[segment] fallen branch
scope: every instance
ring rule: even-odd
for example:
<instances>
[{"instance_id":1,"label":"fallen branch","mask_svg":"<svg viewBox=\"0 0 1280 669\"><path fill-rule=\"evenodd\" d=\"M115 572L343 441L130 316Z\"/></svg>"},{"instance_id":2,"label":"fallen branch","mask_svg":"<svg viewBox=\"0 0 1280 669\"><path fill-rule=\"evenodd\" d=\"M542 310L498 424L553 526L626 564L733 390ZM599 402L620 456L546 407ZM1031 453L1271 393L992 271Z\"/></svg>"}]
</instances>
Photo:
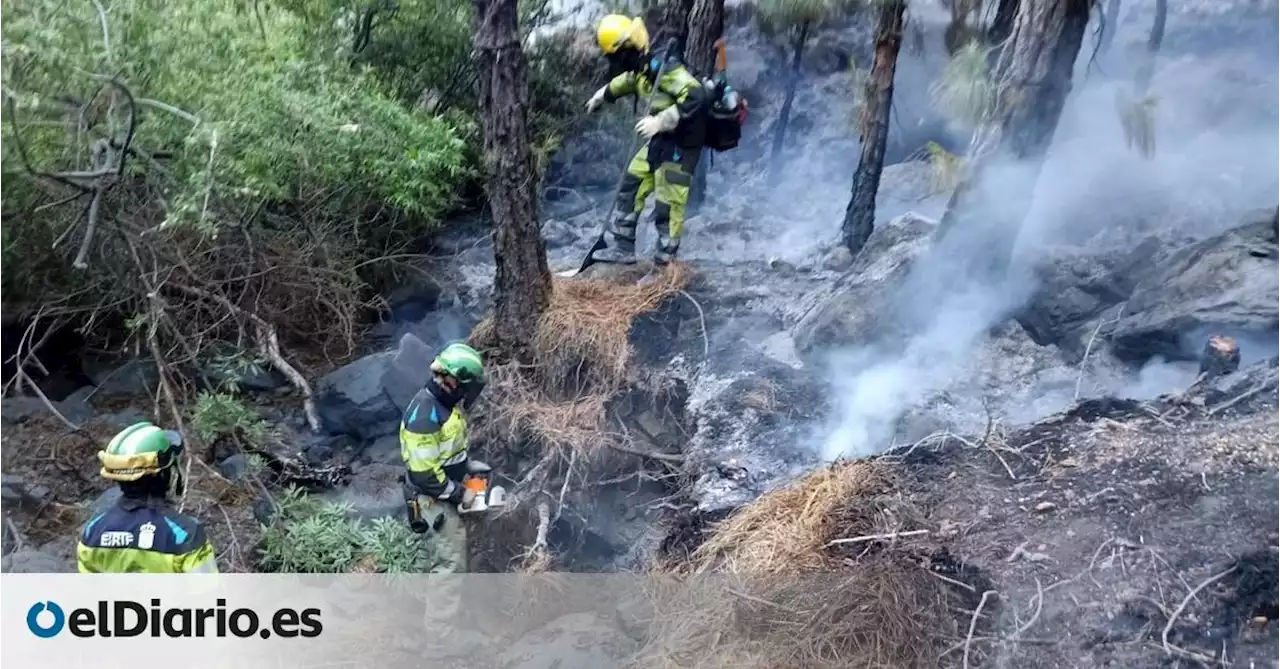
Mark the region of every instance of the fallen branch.
<instances>
[{"instance_id":1,"label":"fallen branch","mask_svg":"<svg viewBox=\"0 0 1280 669\"><path fill-rule=\"evenodd\" d=\"M963 648L963 665L964 669L969 669L969 662L970 648L978 619L989 597L998 596L997 591L989 590L983 593L980 601L971 618L965 642Z\"/></svg>"},{"instance_id":2,"label":"fallen branch","mask_svg":"<svg viewBox=\"0 0 1280 669\"><path fill-rule=\"evenodd\" d=\"M1100 321L1094 329L1088 341L1079 367L1079 371L1074 391L1073 401L1078 401L1085 372L1085 367L1095 340L1101 329L1105 325L1109 323L1118 323L1122 316L1127 303L1121 304L1114 319L1107 321Z\"/></svg>"},{"instance_id":3,"label":"fallen branch","mask_svg":"<svg viewBox=\"0 0 1280 669\"><path fill-rule=\"evenodd\" d=\"M611 442L606 442L609 447L622 452L641 457L648 458L670 463L681 464L685 463L685 457L681 455L670 454L653 451L645 451L634 449L618 444Z\"/></svg>"},{"instance_id":4,"label":"fallen branch","mask_svg":"<svg viewBox=\"0 0 1280 669\"><path fill-rule=\"evenodd\" d=\"M698 311L699 315L701 331L704 343L704 358L709 357L709 342L704 311L698 301L685 291L681 290L678 292L691 302Z\"/></svg>"},{"instance_id":5,"label":"fallen branch","mask_svg":"<svg viewBox=\"0 0 1280 669\"><path fill-rule=\"evenodd\" d=\"M1161 636L1162 645L1167 654L1172 655L1177 651L1190 652L1172 645L1169 641L1169 635L1178 618L1198 592L1236 571L1237 567L1233 566L1228 569L1207 579L1190 591L1168 619Z\"/></svg>"},{"instance_id":6,"label":"fallen branch","mask_svg":"<svg viewBox=\"0 0 1280 669\"><path fill-rule=\"evenodd\" d=\"M1264 382L1256 385L1247 391L1226 402L1217 405L1207 410L1205 414L1212 416L1233 406L1265 390L1268 384Z\"/></svg>"},{"instance_id":7,"label":"fallen branch","mask_svg":"<svg viewBox=\"0 0 1280 669\"><path fill-rule=\"evenodd\" d=\"M70 421L54 404L44 393L34 381L28 376L26 372L19 367L16 371L17 376L27 384L50 411L65 425L73 431L80 431L82 427Z\"/></svg>"},{"instance_id":8,"label":"fallen branch","mask_svg":"<svg viewBox=\"0 0 1280 669\"><path fill-rule=\"evenodd\" d=\"M522 569L526 571L539 572L544 570L550 564L551 560L547 550L547 536L550 525L550 511L547 502L539 502L535 508L539 519L534 541L522 557Z\"/></svg>"},{"instance_id":9,"label":"fallen branch","mask_svg":"<svg viewBox=\"0 0 1280 669\"><path fill-rule=\"evenodd\" d=\"M833 540L827 543L824 547L828 547L836 545L858 543L868 541L891 539L902 537L916 536L928 534L930 530L914 530L910 531L895 532L880 534L867 535L849 538L845 538Z\"/></svg>"}]
</instances>

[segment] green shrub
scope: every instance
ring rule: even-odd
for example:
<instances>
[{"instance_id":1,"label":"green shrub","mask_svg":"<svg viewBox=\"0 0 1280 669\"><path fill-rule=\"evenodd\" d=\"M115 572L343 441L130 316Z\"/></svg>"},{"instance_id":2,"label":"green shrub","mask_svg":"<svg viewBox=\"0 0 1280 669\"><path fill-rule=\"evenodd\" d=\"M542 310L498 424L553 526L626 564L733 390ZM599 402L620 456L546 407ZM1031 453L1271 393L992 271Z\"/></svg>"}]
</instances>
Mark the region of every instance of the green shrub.
<instances>
[{"instance_id":1,"label":"green shrub","mask_svg":"<svg viewBox=\"0 0 1280 669\"><path fill-rule=\"evenodd\" d=\"M192 427L198 439L209 445L222 438L230 438L241 442L245 447L253 449L262 447L267 437L268 427L258 414L233 395L222 392L204 392L198 395L192 413Z\"/></svg>"},{"instance_id":2,"label":"green shrub","mask_svg":"<svg viewBox=\"0 0 1280 669\"><path fill-rule=\"evenodd\" d=\"M286 573L345 573L350 572L427 573L439 563L429 542L411 531L404 521L391 518L380 518L370 522L349 517L350 506L321 501L291 487L278 501L278 512L271 525L264 528L262 566L268 571Z\"/></svg>"}]
</instances>

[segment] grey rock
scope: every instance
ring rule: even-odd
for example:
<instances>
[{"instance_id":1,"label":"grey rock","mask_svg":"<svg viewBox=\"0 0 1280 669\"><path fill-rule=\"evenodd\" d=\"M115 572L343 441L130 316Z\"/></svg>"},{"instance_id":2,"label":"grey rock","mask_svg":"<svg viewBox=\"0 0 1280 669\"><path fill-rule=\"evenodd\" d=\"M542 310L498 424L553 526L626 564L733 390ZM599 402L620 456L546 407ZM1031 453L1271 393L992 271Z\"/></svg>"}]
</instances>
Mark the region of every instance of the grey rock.
<instances>
[{"instance_id":1,"label":"grey rock","mask_svg":"<svg viewBox=\"0 0 1280 669\"><path fill-rule=\"evenodd\" d=\"M145 412L132 407L128 407L118 412L108 413L103 416L103 421L114 428L123 429L139 422L151 420Z\"/></svg>"},{"instance_id":2,"label":"grey rock","mask_svg":"<svg viewBox=\"0 0 1280 669\"><path fill-rule=\"evenodd\" d=\"M25 496L26 490L24 477L18 475L5 473L0 476L0 498L7 502L20 502Z\"/></svg>"},{"instance_id":3,"label":"grey rock","mask_svg":"<svg viewBox=\"0 0 1280 669\"><path fill-rule=\"evenodd\" d=\"M0 400L0 419L4 424L13 425L22 424L43 412L48 412L48 408L44 405L43 401L36 397L19 396Z\"/></svg>"},{"instance_id":4,"label":"grey rock","mask_svg":"<svg viewBox=\"0 0 1280 669\"><path fill-rule=\"evenodd\" d=\"M1180 249L1136 285L1124 311L1125 315L1112 332L1113 351L1123 359L1140 362L1157 355L1169 358L1183 358L1198 352L1206 334L1241 334L1273 339L1280 324L1280 286L1277 282L1278 256L1274 225L1269 219L1245 225Z\"/></svg>"},{"instance_id":5,"label":"grey rock","mask_svg":"<svg viewBox=\"0 0 1280 669\"><path fill-rule=\"evenodd\" d=\"M237 453L223 460L219 465L219 471L224 477L233 482L238 482L247 476L249 469L249 457L245 454L241 453Z\"/></svg>"},{"instance_id":6,"label":"grey rock","mask_svg":"<svg viewBox=\"0 0 1280 669\"><path fill-rule=\"evenodd\" d=\"M381 352L361 358L321 378L317 385L315 403L323 428L330 434L346 434L361 440L371 440L396 432L403 411L413 396L426 383L430 364L435 352L413 334L406 334L401 337L398 350Z\"/></svg>"},{"instance_id":7,"label":"grey rock","mask_svg":"<svg viewBox=\"0 0 1280 669\"><path fill-rule=\"evenodd\" d=\"M398 323L419 321L432 311L440 307L444 289L439 282L428 276L420 274L414 274L406 281L398 286L385 296L391 321Z\"/></svg>"},{"instance_id":8,"label":"grey rock","mask_svg":"<svg viewBox=\"0 0 1280 669\"><path fill-rule=\"evenodd\" d=\"M23 548L4 557L0 564L0 571L7 573L67 573L76 571L76 567L73 561L42 550L31 548Z\"/></svg>"},{"instance_id":9,"label":"grey rock","mask_svg":"<svg viewBox=\"0 0 1280 669\"><path fill-rule=\"evenodd\" d=\"M90 378L99 389L95 395L103 398L139 395L151 396L158 382L158 372L153 361L137 359L128 361L117 366L88 372Z\"/></svg>"},{"instance_id":10,"label":"grey rock","mask_svg":"<svg viewBox=\"0 0 1280 669\"><path fill-rule=\"evenodd\" d=\"M853 255L846 247L839 245L827 252L822 263L823 268L830 271L842 272L848 269L852 266L854 259Z\"/></svg>"},{"instance_id":11,"label":"grey rock","mask_svg":"<svg viewBox=\"0 0 1280 669\"><path fill-rule=\"evenodd\" d=\"M402 462L399 439L398 435L388 435L376 439L366 447L362 455L362 460L372 464L380 464L395 465Z\"/></svg>"},{"instance_id":12,"label":"grey rock","mask_svg":"<svg viewBox=\"0 0 1280 669\"><path fill-rule=\"evenodd\" d=\"M917 259L930 245L930 234L936 225L933 221L908 213L877 227L847 273L835 282L822 286L805 299L809 307L790 332L800 353L810 353L821 346L854 344L870 341L883 324L885 312L890 309L895 287L902 283Z\"/></svg>"},{"instance_id":13,"label":"grey rock","mask_svg":"<svg viewBox=\"0 0 1280 669\"><path fill-rule=\"evenodd\" d=\"M86 386L78 389L57 404L59 411L72 423L83 426L93 418L95 411L90 399L99 395L98 389L91 386Z\"/></svg>"},{"instance_id":14,"label":"grey rock","mask_svg":"<svg viewBox=\"0 0 1280 669\"><path fill-rule=\"evenodd\" d=\"M558 219L550 219L543 224L542 233L548 249L556 249L574 244L580 236L577 230L566 222Z\"/></svg>"}]
</instances>

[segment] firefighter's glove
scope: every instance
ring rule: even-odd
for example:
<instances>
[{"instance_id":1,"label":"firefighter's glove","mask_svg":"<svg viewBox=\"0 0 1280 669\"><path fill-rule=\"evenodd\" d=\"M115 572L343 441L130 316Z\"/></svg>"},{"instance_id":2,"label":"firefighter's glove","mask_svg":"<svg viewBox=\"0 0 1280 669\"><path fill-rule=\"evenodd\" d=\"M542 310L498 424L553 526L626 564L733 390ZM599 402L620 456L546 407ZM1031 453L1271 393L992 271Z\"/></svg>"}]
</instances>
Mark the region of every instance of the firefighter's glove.
<instances>
[{"instance_id":1,"label":"firefighter's glove","mask_svg":"<svg viewBox=\"0 0 1280 669\"><path fill-rule=\"evenodd\" d=\"M593 113L599 109L604 104L608 86L606 85L597 90L589 100L586 105L586 111L588 114Z\"/></svg>"},{"instance_id":2,"label":"firefighter's glove","mask_svg":"<svg viewBox=\"0 0 1280 669\"><path fill-rule=\"evenodd\" d=\"M637 133L647 140L651 139L657 134L674 130L680 121L678 108L673 105L657 114L648 116L640 120L635 127Z\"/></svg>"}]
</instances>

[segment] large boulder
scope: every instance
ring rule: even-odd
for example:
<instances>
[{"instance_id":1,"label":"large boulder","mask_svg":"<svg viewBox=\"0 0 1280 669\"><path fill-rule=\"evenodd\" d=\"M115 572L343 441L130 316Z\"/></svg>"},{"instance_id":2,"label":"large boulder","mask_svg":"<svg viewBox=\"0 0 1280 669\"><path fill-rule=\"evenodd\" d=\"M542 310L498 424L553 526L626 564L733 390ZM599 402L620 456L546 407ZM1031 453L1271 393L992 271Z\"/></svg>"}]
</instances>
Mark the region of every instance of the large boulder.
<instances>
[{"instance_id":1,"label":"large boulder","mask_svg":"<svg viewBox=\"0 0 1280 669\"><path fill-rule=\"evenodd\" d=\"M872 341L879 328L882 314L892 307L890 303L896 294L894 288L902 284L917 258L929 246L930 236L937 223L913 213L907 213L878 226L847 273L835 282L820 288L805 299L807 310L792 330L796 348L802 355L827 346L855 344Z\"/></svg>"},{"instance_id":2,"label":"large boulder","mask_svg":"<svg viewBox=\"0 0 1280 669\"><path fill-rule=\"evenodd\" d=\"M413 396L426 382L434 352L413 334L404 334L397 349L362 357L321 378L317 385L315 404L324 430L331 434L346 434L361 440L369 440L395 433L404 410Z\"/></svg>"},{"instance_id":3,"label":"large boulder","mask_svg":"<svg viewBox=\"0 0 1280 669\"><path fill-rule=\"evenodd\" d=\"M1124 360L1143 361L1157 355L1172 359L1192 357L1198 352L1204 335L1215 331L1274 339L1280 320L1280 289L1276 222L1273 214L1181 249L1136 285L1120 320L1112 332L1112 351Z\"/></svg>"}]
</instances>

